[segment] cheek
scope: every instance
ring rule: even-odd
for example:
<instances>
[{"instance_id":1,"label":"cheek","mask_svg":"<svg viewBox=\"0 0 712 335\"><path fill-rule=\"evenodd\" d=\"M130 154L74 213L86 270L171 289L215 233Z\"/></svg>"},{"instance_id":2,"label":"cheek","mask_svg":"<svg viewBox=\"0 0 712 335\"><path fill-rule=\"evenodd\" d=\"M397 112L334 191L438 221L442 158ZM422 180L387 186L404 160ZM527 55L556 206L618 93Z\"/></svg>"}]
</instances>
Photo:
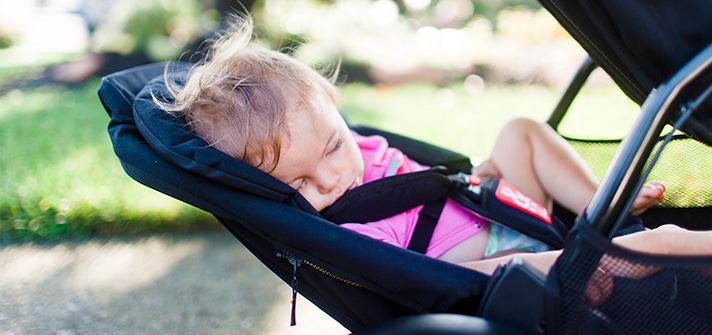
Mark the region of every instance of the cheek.
<instances>
[{"instance_id":1,"label":"cheek","mask_svg":"<svg viewBox=\"0 0 712 335\"><path fill-rule=\"evenodd\" d=\"M315 197L314 199L315 193L308 187L300 189L299 192L299 193L311 203L314 204L314 203Z\"/></svg>"},{"instance_id":2,"label":"cheek","mask_svg":"<svg viewBox=\"0 0 712 335\"><path fill-rule=\"evenodd\" d=\"M364 164L363 157L359 148L354 141L349 146L349 160L351 164L352 169L358 174L362 174L364 169Z\"/></svg>"},{"instance_id":3,"label":"cheek","mask_svg":"<svg viewBox=\"0 0 712 335\"><path fill-rule=\"evenodd\" d=\"M310 187L307 187L303 189L298 192L318 211L321 211L323 206L322 201L323 203L322 196L319 192L314 189Z\"/></svg>"}]
</instances>

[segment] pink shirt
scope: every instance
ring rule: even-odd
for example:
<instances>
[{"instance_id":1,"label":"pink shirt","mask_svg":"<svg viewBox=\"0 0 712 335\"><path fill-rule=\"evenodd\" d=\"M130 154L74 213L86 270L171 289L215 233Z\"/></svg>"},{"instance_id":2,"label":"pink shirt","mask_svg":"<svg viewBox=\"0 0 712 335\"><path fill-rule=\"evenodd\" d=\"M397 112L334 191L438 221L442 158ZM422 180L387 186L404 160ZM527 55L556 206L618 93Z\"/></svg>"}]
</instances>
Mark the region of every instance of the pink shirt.
<instances>
[{"instance_id":1,"label":"pink shirt","mask_svg":"<svg viewBox=\"0 0 712 335\"><path fill-rule=\"evenodd\" d=\"M435 258L440 256L445 252L466 239L480 232L486 226L486 220L475 213L467 210L454 202L448 199L445 205L426 252L426 255ZM387 141L382 136L373 136L365 137L352 132L361 150L365 162L364 183L374 180L393 175L423 170L427 168L407 158L400 150L388 147ZM385 242L404 248L409 244L422 205L413 209L383 220L364 224L343 224L344 227Z\"/></svg>"}]
</instances>

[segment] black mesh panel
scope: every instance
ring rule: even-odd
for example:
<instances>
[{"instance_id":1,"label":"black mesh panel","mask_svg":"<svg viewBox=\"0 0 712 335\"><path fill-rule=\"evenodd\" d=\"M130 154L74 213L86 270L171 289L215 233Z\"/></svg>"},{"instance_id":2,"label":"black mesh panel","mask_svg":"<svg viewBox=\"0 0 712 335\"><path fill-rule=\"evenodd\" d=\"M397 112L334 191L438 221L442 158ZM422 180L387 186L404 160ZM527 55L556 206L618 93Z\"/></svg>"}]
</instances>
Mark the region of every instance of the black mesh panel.
<instances>
[{"instance_id":1,"label":"black mesh panel","mask_svg":"<svg viewBox=\"0 0 712 335\"><path fill-rule=\"evenodd\" d=\"M676 257L654 256L634 253L612 246L604 239L588 228L586 232L580 233L566 248L553 273L559 286L561 301L561 334L593 334L712 334L712 261L712 257Z\"/></svg>"}]
</instances>

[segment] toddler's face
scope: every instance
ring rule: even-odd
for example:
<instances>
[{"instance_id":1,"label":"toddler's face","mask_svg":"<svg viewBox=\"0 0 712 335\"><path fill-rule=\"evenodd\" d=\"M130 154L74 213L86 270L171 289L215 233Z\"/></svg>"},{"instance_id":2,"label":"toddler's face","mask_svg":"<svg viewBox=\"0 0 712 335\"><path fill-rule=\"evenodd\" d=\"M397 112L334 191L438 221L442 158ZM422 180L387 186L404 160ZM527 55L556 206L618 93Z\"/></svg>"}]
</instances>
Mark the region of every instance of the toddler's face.
<instances>
[{"instance_id":1,"label":"toddler's face","mask_svg":"<svg viewBox=\"0 0 712 335\"><path fill-rule=\"evenodd\" d=\"M287 115L289 125L290 137L284 139L278 163L271 175L294 188L304 196L316 210L320 211L331 205L347 191L360 185L363 179L364 165L361 153L349 129L333 103L323 102L314 111L291 112Z\"/></svg>"}]
</instances>

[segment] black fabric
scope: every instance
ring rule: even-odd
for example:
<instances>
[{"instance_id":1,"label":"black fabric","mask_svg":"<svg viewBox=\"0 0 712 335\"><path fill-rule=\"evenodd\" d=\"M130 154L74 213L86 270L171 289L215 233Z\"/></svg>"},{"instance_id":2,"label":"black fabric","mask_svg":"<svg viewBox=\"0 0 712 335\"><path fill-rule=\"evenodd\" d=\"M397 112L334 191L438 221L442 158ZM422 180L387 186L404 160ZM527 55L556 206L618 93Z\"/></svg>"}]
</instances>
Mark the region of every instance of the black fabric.
<instances>
[{"instance_id":1,"label":"black fabric","mask_svg":"<svg viewBox=\"0 0 712 335\"><path fill-rule=\"evenodd\" d=\"M525 335L533 335L507 325L497 323L481 318L461 315L445 314L430 314L426 315L411 316L392 320L352 334L353 335L392 335L396 334L419 335Z\"/></svg>"},{"instance_id":2,"label":"black fabric","mask_svg":"<svg viewBox=\"0 0 712 335\"><path fill-rule=\"evenodd\" d=\"M630 0L626 1L606 0L538 0L546 8L591 56L594 61L601 66L632 99L641 105L650 91L668 78L694 56L712 42L712 21L708 19L712 10L712 2L705 0L690 0L683 3L673 0Z\"/></svg>"},{"instance_id":3,"label":"black fabric","mask_svg":"<svg viewBox=\"0 0 712 335\"><path fill-rule=\"evenodd\" d=\"M605 70L623 91L634 101L640 104L644 101L650 91L654 87L654 83L640 70L626 53L621 53L617 49L623 48L623 44L617 36L613 28L606 27L598 28L608 22L599 18L599 11L592 11L584 8L580 1L562 0L538 0L541 4L571 35L588 53L595 62Z\"/></svg>"},{"instance_id":4,"label":"black fabric","mask_svg":"<svg viewBox=\"0 0 712 335\"><path fill-rule=\"evenodd\" d=\"M625 1L611 0L538 0L588 53L594 61L604 69L622 90L636 103L643 104L653 90L666 82L696 56L712 44L712 21L708 18L712 10L712 2L707 0L692 0L681 2L674 0L629 0ZM712 145L712 110L708 101L705 108L701 108L681 129L701 142ZM696 87L705 88L712 84L712 78L706 78Z\"/></svg>"},{"instance_id":5,"label":"black fabric","mask_svg":"<svg viewBox=\"0 0 712 335\"><path fill-rule=\"evenodd\" d=\"M347 223L364 223L378 221L406 211L421 205L432 202L444 197L451 187L449 179L445 176L446 170L438 167L427 170L392 176L367 183L347 192L330 207L322 211L322 215L327 219L338 224Z\"/></svg>"},{"instance_id":6,"label":"black fabric","mask_svg":"<svg viewBox=\"0 0 712 335\"><path fill-rule=\"evenodd\" d=\"M712 12L712 2L705 0L687 0L683 3L671 0L630 0L626 1L610 0L591 1L587 0L579 0L583 7L593 11L600 11L601 15L606 17L610 25L625 48L656 87L671 76L695 55L712 42L712 21L709 16ZM602 17L596 20L599 28L606 27Z\"/></svg>"},{"instance_id":7,"label":"black fabric","mask_svg":"<svg viewBox=\"0 0 712 335\"><path fill-rule=\"evenodd\" d=\"M680 93L675 102L678 107L692 108L694 105L694 111L679 129L694 139L712 147L712 96L709 90L712 88L712 63L712 44L711 44L699 54L688 64L676 74L676 77L685 78L682 80L686 85L671 86L674 90ZM681 114L682 108L678 108L671 121L675 121ZM695 78L690 79L693 73Z\"/></svg>"},{"instance_id":8,"label":"black fabric","mask_svg":"<svg viewBox=\"0 0 712 335\"><path fill-rule=\"evenodd\" d=\"M563 252L550 272L548 287L561 298L546 324L553 325L559 334L712 334L712 276L712 257L686 257L658 256L636 253L616 246L592 229L584 214L569 237ZM686 104L712 85L707 63L712 57L710 46L712 42L712 2L705 0L680 1L670 0L539 0L543 5L581 45L631 99L648 107L665 99L670 103L656 111L667 123L674 122L667 113ZM709 101L701 101L699 110L680 129L705 144L712 145L712 114ZM678 80L691 74L699 74L693 82ZM656 270L644 276L639 276L641 269ZM647 217L656 215L655 209L647 212Z\"/></svg>"},{"instance_id":9,"label":"black fabric","mask_svg":"<svg viewBox=\"0 0 712 335\"><path fill-rule=\"evenodd\" d=\"M137 68L103 78L98 93L111 118L108 129L116 154L125 170L132 178L149 187L214 214L220 222L262 262L286 283L292 283L293 267L286 259L277 256L276 252L287 253L304 261L297 271L299 292L347 328L353 330L400 316L432 312L475 311L490 276L386 244L340 227L303 208L302 199L277 180L246 164L242 164L208 147L187 131L179 119L161 112L152 105L151 92L160 97L165 97L162 81L162 65L153 65L145 68ZM153 75L159 76L144 90L146 84ZM187 65L172 65L181 68L175 72L185 71ZM289 316L285 314L285 322L289 322Z\"/></svg>"},{"instance_id":10,"label":"black fabric","mask_svg":"<svg viewBox=\"0 0 712 335\"><path fill-rule=\"evenodd\" d=\"M413 234L409 243L407 249L423 254L425 254L432 238L433 233L443 210L447 197L442 198L433 202L425 204L420 213Z\"/></svg>"}]
</instances>

